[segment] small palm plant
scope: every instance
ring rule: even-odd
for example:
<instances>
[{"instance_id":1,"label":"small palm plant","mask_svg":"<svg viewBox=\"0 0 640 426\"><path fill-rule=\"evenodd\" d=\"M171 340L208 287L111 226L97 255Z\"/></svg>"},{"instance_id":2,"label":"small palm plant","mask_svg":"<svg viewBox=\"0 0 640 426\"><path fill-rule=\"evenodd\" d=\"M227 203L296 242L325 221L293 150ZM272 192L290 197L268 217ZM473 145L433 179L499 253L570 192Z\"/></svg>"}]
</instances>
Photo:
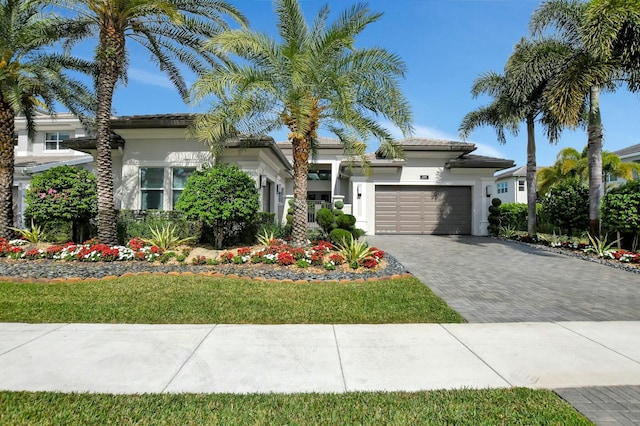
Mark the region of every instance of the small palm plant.
<instances>
[{"instance_id":1,"label":"small palm plant","mask_svg":"<svg viewBox=\"0 0 640 426\"><path fill-rule=\"evenodd\" d=\"M161 228L155 227L150 227L152 237L148 239L143 239L143 241L156 246L162 250L165 251L177 246L187 243L195 239L195 237L179 238L176 234L176 229L175 225L169 224L164 224Z\"/></svg>"},{"instance_id":2,"label":"small palm plant","mask_svg":"<svg viewBox=\"0 0 640 426\"><path fill-rule=\"evenodd\" d=\"M42 227L35 224L33 220L31 220L31 229L21 229L13 227L8 227L19 234L21 238L27 241L32 244L37 244L45 239L46 239L46 233Z\"/></svg>"}]
</instances>

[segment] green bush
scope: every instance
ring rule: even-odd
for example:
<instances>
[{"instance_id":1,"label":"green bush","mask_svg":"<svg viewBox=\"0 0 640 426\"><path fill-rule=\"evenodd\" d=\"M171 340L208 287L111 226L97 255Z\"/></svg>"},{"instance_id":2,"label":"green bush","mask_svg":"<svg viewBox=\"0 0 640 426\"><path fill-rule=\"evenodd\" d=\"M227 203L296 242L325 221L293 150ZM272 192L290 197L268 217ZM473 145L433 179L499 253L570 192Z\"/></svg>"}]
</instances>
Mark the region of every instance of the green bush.
<instances>
[{"instance_id":1,"label":"green bush","mask_svg":"<svg viewBox=\"0 0 640 426\"><path fill-rule=\"evenodd\" d=\"M564 232L571 237L575 233L579 233L588 230L589 206L589 193L588 188L576 182L560 183L550 190L542 201L544 216L554 226L560 228L561 232Z\"/></svg>"},{"instance_id":2,"label":"green bush","mask_svg":"<svg viewBox=\"0 0 640 426\"><path fill-rule=\"evenodd\" d=\"M337 229L332 230L330 234L330 239L332 243L337 244L344 244L354 238L351 232L347 230L339 228L335 228Z\"/></svg>"},{"instance_id":3,"label":"green bush","mask_svg":"<svg viewBox=\"0 0 640 426\"><path fill-rule=\"evenodd\" d=\"M320 208L316 213L316 221L326 235L327 235L335 228L336 222L336 218L333 211L327 208Z\"/></svg>"},{"instance_id":4,"label":"green bush","mask_svg":"<svg viewBox=\"0 0 640 426\"><path fill-rule=\"evenodd\" d=\"M335 209L340 210L342 210L344 206L344 202L341 200L336 200L334 204Z\"/></svg>"},{"instance_id":5,"label":"green bush","mask_svg":"<svg viewBox=\"0 0 640 426\"><path fill-rule=\"evenodd\" d=\"M505 203L500 205L500 220L501 226L508 228L522 231L526 231L527 229L528 207L526 203Z\"/></svg>"},{"instance_id":6,"label":"green bush","mask_svg":"<svg viewBox=\"0 0 640 426\"><path fill-rule=\"evenodd\" d=\"M118 212L117 221L117 235L120 244L124 244L132 238L137 237L144 239L151 239L153 236L151 229L161 229L170 225L175 227L175 234L177 238L182 239L193 237L196 242L201 239L203 228L202 222L195 220L187 220L182 213L174 211L160 211L152 210L142 211L122 210Z\"/></svg>"},{"instance_id":7,"label":"green bush","mask_svg":"<svg viewBox=\"0 0 640 426\"><path fill-rule=\"evenodd\" d=\"M250 176L235 165L219 165L194 172L188 179L186 186L176 204L176 210L183 212L188 219L195 220L201 220L213 233L216 247L221 249L225 241L230 241L236 236L241 234L251 223L259 209L259 196L255 182Z\"/></svg>"},{"instance_id":8,"label":"green bush","mask_svg":"<svg viewBox=\"0 0 640 426\"><path fill-rule=\"evenodd\" d=\"M343 214L338 216L335 219L336 224L339 228L344 229L351 231L355 225L356 221L356 217L350 214Z\"/></svg>"},{"instance_id":9,"label":"green bush","mask_svg":"<svg viewBox=\"0 0 640 426\"><path fill-rule=\"evenodd\" d=\"M637 243L637 237L640 232L640 180L630 181L625 184L610 190L602 199L601 212L601 217L603 228L610 232L620 233L624 237ZM625 246L631 249L634 244L625 242Z\"/></svg>"},{"instance_id":10,"label":"green bush","mask_svg":"<svg viewBox=\"0 0 640 426\"><path fill-rule=\"evenodd\" d=\"M493 198L491 204L488 209L490 214L488 216L488 220L489 224L488 229L490 235L496 236L499 234L501 222L500 213L501 215L501 208L500 208L502 201L498 198Z\"/></svg>"},{"instance_id":11,"label":"green bush","mask_svg":"<svg viewBox=\"0 0 640 426\"><path fill-rule=\"evenodd\" d=\"M36 224L43 224L45 230L51 228L45 224L52 221L64 221L72 223L74 241L81 242L89 237L89 222L97 213L97 194L96 177L88 171L65 165L52 168L32 177L30 187L25 196L27 206L24 214L29 221L33 220Z\"/></svg>"}]
</instances>

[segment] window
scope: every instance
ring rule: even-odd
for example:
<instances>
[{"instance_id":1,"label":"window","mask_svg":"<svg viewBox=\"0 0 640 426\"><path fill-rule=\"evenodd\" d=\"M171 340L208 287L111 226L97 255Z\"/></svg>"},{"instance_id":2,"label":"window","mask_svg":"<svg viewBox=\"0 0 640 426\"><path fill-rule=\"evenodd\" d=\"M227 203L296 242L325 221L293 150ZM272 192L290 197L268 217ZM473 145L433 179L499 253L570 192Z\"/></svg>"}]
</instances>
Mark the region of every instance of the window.
<instances>
[{"instance_id":1,"label":"window","mask_svg":"<svg viewBox=\"0 0 640 426\"><path fill-rule=\"evenodd\" d=\"M324 170L314 170L310 169L308 173L308 180L326 180L330 181L331 179L331 171L330 169Z\"/></svg>"},{"instance_id":2,"label":"window","mask_svg":"<svg viewBox=\"0 0 640 426\"><path fill-rule=\"evenodd\" d=\"M173 176L172 185L172 206L174 209L180 195L186 186L186 183L188 179L195 170L195 168L191 167L178 167L172 169Z\"/></svg>"},{"instance_id":3,"label":"window","mask_svg":"<svg viewBox=\"0 0 640 426\"><path fill-rule=\"evenodd\" d=\"M65 149L59 145L64 139L70 139L70 134L63 132L47 132L45 135L45 150L49 151L54 150Z\"/></svg>"},{"instance_id":4,"label":"window","mask_svg":"<svg viewBox=\"0 0 640 426\"><path fill-rule=\"evenodd\" d=\"M519 180L518 183L518 191L520 192L524 192L525 190L525 180Z\"/></svg>"},{"instance_id":5,"label":"window","mask_svg":"<svg viewBox=\"0 0 640 426\"><path fill-rule=\"evenodd\" d=\"M508 191L508 183L506 182L500 182L502 183L497 183L497 190L498 194L505 193L509 192Z\"/></svg>"},{"instance_id":6,"label":"window","mask_svg":"<svg viewBox=\"0 0 640 426\"><path fill-rule=\"evenodd\" d=\"M164 168L140 168L141 184L141 209L144 210L155 209L159 210L163 209L163 202L164 192L163 188L164 182Z\"/></svg>"}]
</instances>

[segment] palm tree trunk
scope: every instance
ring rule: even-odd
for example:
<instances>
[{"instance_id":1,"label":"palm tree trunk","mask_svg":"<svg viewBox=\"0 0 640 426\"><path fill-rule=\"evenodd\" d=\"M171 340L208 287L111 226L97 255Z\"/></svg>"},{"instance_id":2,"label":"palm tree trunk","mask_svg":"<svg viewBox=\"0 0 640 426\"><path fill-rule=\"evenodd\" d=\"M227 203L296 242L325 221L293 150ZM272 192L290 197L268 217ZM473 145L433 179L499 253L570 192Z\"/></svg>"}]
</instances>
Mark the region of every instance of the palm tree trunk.
<instances>
[{"instance_id":1,"label":"palm tree trunk","mask_svg":"<svg viewBox=\"0 0 640 426\"><path fill-rule=\"evenodd\" d=\"M97 147L97 163L98 175L97 184L98 206L98 239L101 243L113 245L117 244L116 221L116 212L114 206L113 174L111 148L111 112L114 89L121 71L124 56L125 42L124 34L119 33L114 26L105 26L101 28L98 58L99 73L97 79L97 92L98 104L96 116Z\"/></svg>"},{"instance_id":2,"label":"palm tree trunk","mask_svg":"<svg viewBox=\"0 0 640 426\"><path fill-rule=\"evenodd\" d=\"M311 142L309 138L300 138L292 137L293 157L294 185L294 208L292 234L292 245L295 247L302 247L307 245L307 225L308 215L307 192L308 165L311 149Z\"/></svg>"},{"instance_id":3,"label":"palm tree trunk","mask_svg":"<svg viewBox=\"0 0 640 426\"><path fill-rule=\"evenodd\" d=\"M599 97L600 91L598 87L591 87L589 98L588 146L589 184L589 226L591 235L595 236L600 234L600 203L602 195L602 141L603 139L601 115L599 105Z\"/></svg>"},{"instance_id":4,"label":"palm tree trunk","mask_svg":"<svg viewBox=\"0 0 640 426\"><path fill-rule=\"evenodd\" d=\"M10 239L14 236L13 231L8 228L14 226L13 219L13 198L12 194L13 188L14 158L14 150L15 116L11 108L0 94L0 237Z\"/></svg>"},{"instance_id":5,"label":"palm tree trunk","mask_svg":"<svg viewBox=\"0 0 640 426\"><path fill-rule=\"evenodd\" d=\"M535 129L535 122L533 116L528 116L526 120L527 124L527 166L526 170L527 192L528 218L527 231L528 229L528 236L535 239L537 235L536 203L537 199L536 193L537 189L536 174L537 169L536 158Z\"/></svg>"}]
</instances>

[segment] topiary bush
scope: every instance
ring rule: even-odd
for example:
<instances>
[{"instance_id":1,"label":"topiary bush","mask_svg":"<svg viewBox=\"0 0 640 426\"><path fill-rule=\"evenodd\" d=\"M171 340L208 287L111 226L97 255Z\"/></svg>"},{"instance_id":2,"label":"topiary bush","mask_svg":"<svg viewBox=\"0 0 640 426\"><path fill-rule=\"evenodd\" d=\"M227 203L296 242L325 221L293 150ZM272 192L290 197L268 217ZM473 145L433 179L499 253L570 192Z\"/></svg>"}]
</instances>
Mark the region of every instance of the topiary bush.
<instances>
[{"instance_id":1,"label":"topiary bush","mask_svg":"<svg viewBox=\"0 0 640 426\"><path fill-rule=\"evenodd\" d=\"M97 195L96 176L86 170L65 165L52 168L32 177L30 187L25 196L27 206L24 214L28 220L36 223L45 225L49 222L64 221L72 223L72 237L75 242L81 242L89 238L89 221L97 215Z\"/></svg>"},{"instance_id":2,"label":"topiary bush","mask_svg":"<svg viewBox=\"0 0 640 426\"><path fill-rule=\"evenodd\" d=\"M200 220L213 232L215 245L218 249L222 248L225 240L229 241L236 235L240 234L252 221L259 209L259 194L254 180L245 172L236 166L223 164L212 167L207 167L200 171L196 171L189 177L186 186L176 204L175 209L183 213L187 219Z\"/></svg>"},{"instance_id":3,"label":"topiary bush","mask_svg":"<svg viewBox=\"0 0 640 426\"><path fill-rule=\"evenodd\" d=\"M343 244L354 238L351 232L347 230L339 228L335 228L337 229L332 230L330 234L330 239L333 244Z\"/></svg>"},{"instance_id":4,"label":"topiary bush","mask_svg":"<svg viewBox=\"0 0 640 426\"><path fill-rule=\"evenodd\" d=\"M333 211L327 208L320 208L316 213L316 221L322 230L325 236L328 236L332 230L336 227L336 219Z\"/></svg>"},{"instance_id":5,"label":"topiary bush","mask_svg":"<svg viewBox=\"0 0 640 426\"><path fill-rule=\"evenodd\" d=\"M610 190L602 199L601 212L602 225L605 230L619 234L620 237L624 237L623 242L626 248L632 249L636 249L638 244L638 235L640 235L640 180L630 181L625 184Z\"/></svg>"},{"instance_id":6,"label":"topiary bush","mask_svg":"<svg viewBox=\"0 0 640 426\"><path fill-rule=\"evenodd\" d=\"M589 222L589 193L588 188L576 182L567 182L558 184L549 191L542 201L544 216L548 221L570 236L587 230Z\"/></svg>"},{"instance_id":7,"label":"topiary bush","mask_svg":"<svg viewBox=\"0 0 640 426\"><path fill-rule=\"evenodd\" d=\"M336 224L339 228L351 231L354 227L356 222L356 218L353 215L349 214L344 214L340 215L335 218L335 222Z\"/></svg>"},{"instance_id":8,"label":"topiary bush","mask_svg":"<svg viewBox=\"0 0 640 426\"><path fill-rule=\"evenodd\" d=\"M499 235L500 223L501 225L500 213L501 211L500 206L502 202L499 198L493 198L491 204L488 209L490 213L488 217L489 226L487 228L490 235L495 236Z\"/></svg>"}]
</instances>

